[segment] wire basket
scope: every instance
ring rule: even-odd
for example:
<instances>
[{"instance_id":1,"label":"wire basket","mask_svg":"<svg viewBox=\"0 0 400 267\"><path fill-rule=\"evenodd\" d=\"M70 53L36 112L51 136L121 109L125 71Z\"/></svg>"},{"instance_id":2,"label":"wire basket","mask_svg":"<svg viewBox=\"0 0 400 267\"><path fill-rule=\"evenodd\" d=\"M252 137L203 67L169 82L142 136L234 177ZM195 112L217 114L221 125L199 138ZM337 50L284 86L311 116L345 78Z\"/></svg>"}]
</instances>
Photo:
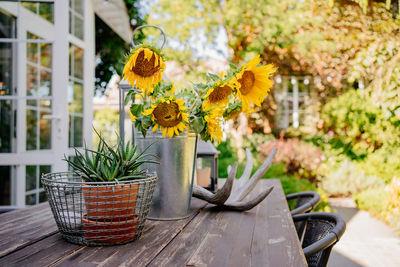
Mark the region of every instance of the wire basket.
<instances>
[{"instance_id":1,"label":"wire basket","mask_svg":"<svg viewBox=\"0 0 400 267\"><path fill-rule=\"evenodd\" d=\"M50 206L59 230L64 239L72 243L91 246L124 244L138 239L141 235L150 207L154 190L157 182L157 175L153 174L141 179L122 182L86 182L77 174L70 172L52 173L42 175L42 184L46 191Z\"/></svg>"}]
</instances>

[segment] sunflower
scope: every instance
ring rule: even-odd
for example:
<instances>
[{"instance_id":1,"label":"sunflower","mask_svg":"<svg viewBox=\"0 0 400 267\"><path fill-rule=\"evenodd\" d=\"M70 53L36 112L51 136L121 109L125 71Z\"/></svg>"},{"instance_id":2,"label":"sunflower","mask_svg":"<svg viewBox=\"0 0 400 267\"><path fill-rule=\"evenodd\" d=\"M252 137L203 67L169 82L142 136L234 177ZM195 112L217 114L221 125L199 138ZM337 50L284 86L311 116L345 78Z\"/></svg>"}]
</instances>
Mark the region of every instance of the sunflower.
<instances>
[{"instance_id":1,"label":"sunflower","mask_svg":"<svg viewBox=\"0 0 400 267\"><path fill-rule=\"evenodd\" d=\"M153 132L159 128L163 132L163 136L173 137L174 135L178 135L183 132L186 127L186 123L189 123L188 119L189 115L185 112L187 109L182 99L176 99L172 96L163 99L154 105L152 104L150 109L145 110L142 114L146 116L152 114L152 120L155 124L152 130Z\"/></svg>"},{"instance_id":2,"label":"sunflower","mask_svg":"<svg viewBox=\"0 0 400 267\"><path fill-rule=\"evenodd\" d=\"M225 106L228 104L229 100L228 96L232 94L232 91L235 86L234 82L235 80L236 79L232 78L226 81L222 81L223 73L221 73L220 78L207 92L205 96L202 98L206 99L203 103L202 105L204 110L209 110L213 104L215 104L219 106Z\"/></svg>"},{"instance_id":3,"label":"sunflower","mask_svg":"<svg viewBox=\"0 0 400 267\"><path fill-rule=\"evenodd\" d=\"M151 93L153 91L153 87L160 82L163 74L165 70L165 64L163 59L156 50L148 47L140 47L133 51L128 61L124 66L123 75L126 80L133 86L135 85L144 91L143 92L147 94L147 92Z\"/></svg>"},{"instance_id":4,"label":"sunflower","mask_svg":"<svg viewBox=\"0 0 400 267\"><path fill-rule=\"evenodd\" d=\"M207 133L210 137L211 141L213 141L218 140L216 141L220 142L222 141L223 133L221 128L222 118L223 109L222 107L218 107L212 109L208 111L208 113L204 118L207 123Z\"/></svg>"},{"instance_id":5,"label":"sunflower","mask_svg":"<svg viewBox=\"0 0 400 267\"><path fill-rule=\"evenodd\" d=\"M265 97L269 94L270 89L272 86L272 81L270 77L277 69L271 64L265 66L261 66L257 67L260 62L260 55L251 60L248 64L241 68L239 72L235 76L237 83L237 95L242 101L243 111L249 111L250 107L250 103L260 106Z\"/></svg>"}]
</instances>

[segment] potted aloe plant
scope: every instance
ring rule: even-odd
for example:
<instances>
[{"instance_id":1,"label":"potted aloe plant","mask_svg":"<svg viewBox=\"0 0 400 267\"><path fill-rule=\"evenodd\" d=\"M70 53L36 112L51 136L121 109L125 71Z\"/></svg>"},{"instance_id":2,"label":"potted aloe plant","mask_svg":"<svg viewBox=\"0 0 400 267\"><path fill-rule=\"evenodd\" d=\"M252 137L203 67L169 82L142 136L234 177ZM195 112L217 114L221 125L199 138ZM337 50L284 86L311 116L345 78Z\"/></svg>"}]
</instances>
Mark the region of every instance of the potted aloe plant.
<instances>
[{"instance_id":1,"label":"potted aloe plant","mask_svg":"<svg viewBox=\"0 0 400 267\"><path fill-rule=\"evenodd\" d=\"M99 142L96 150L91 150L85 146L83 153L75 148L75 159L65 159L72 168L75 173L79 175L85 184L82 186L82 190L87 213L82 216L82 223L85 230L85 237L92 240L107 242L122 242L131 238L135 234L135 230L139 217L135 211L139 188L139 184L135 180L146 179L148 176L147 170L140 169L140 166L146 163L157 164L152 154L144 154L150 146L143 151L139 153L136 146L132 146L129 141L125 147L122 140L119 136L115 147L108 144L100 134L96 131L96 133L99 137ZM117 237L113 238L107 237L108 232Z\"/></svg>"}]
</instances>

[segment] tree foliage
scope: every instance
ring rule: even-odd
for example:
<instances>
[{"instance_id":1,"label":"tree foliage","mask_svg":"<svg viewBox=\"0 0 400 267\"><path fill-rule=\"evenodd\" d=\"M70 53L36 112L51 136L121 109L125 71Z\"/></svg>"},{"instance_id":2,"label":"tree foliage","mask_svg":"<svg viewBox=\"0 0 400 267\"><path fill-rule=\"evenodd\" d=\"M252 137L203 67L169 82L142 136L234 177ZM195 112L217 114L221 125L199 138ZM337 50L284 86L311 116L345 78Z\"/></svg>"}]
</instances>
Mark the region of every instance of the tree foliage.
<instances>
[{"instance_id":1,"label":"tree foliage","mask_svg":"<svg viewBox=\"0 0 400 267\"><path fill-rule=\"evenodd\" d=\"M171 39L187 44L201 34L205 34L211 44L217 42L218 33L222 28L226 33L232 61L236 63L242 60L247 60L257 54L261 54L265 62L272 62L279 67L279 72L285 74L300 74L304 73L318 75L322 77L330 76L333 85L338 86L348 71L348 62L362 49L377 39L384 39L398 31L399 25L386 8L384 3L370 3L371 12L366 14L359 5L352 2L338 1L332 3L322 0L307 0L303 1L287 0L280 1L260 0L241 1L243 0L221 1L190 0L183 2L179 0L161 0L159 4L155 6L150 14L149 21L164 28ZM359 1L361 6L364 7L363 1ZM190 52L186 56L193 56Z\"/></svg>"},{"instance_id":2,"label":"tree foliage","mask_svg":"<svg viewBox=\"0 0 400 267\"><path fill-rule=\"evenodd\" d=\"M241 0L223 1L187 0L184 4L179 0L162 0L152 10L149 17L149 22L162 26L171 40L175 40L187 45L201 33L205 34L210 44L217 42L217 38L219 31L223 30L227 35L231 61L235 63L242 60L246 60L258 53L262 55L263 63L271 62L278 66L278 74L291 75L311 75L319 78L314 80L320 102L324 104L329 98L342 94L351 84L356 88L360 85L356 73L349 74L356 66L356 58L375 43L384 43L388 40L400 38L400 26L399 19L394 19L391 11L386 8L385 3L370 1L368 6L369 12L364 12L362 3L356 3L352 1L341 1L307 0L303 1L287 0L280 1L260 0L239 1ZM184 66L193 66L193 54L190 49L169 48L168 53L174 57L179 54L178 61ZM264 102L264 106L260 109L262 116L272 122L276 106L272 95ZM383 66L382 62L378 60L373 62L373 66ZM187 68L187 72L194 72L196 68ZM373 73L369 77L375 77ZM348 79L349 75L353 78Z\"/></svg>"},{"instance_id":3,"label":"tree foliage","mask_svg":"<svg viewBox=\"0 0 400 267\"><path fill-rule=\"evenodd\" d=\"M96 43L95 54L96 52L95 86L95 90L100 92L104 91L108 82L115 73L121 75L124 63L124 56L129 50L131 44L126 42L121 38L105 23L98 17L96 15L95 22L96 31L95 33ZM139 14L136 5L137 0L125 0L128 13L130 19L136 22L136 25L132 26L132 29L144 24L144 20ZM143 34L137 37L143 39Z\"/></svg>"}]
</instances>

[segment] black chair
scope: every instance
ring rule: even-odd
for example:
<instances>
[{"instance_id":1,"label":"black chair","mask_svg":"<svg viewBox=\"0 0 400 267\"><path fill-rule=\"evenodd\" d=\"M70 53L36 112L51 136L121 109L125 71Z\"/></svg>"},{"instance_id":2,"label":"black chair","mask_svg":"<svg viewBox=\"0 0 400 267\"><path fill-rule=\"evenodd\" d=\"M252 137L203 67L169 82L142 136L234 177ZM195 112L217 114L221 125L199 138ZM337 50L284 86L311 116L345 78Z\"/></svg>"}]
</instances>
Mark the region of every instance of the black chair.
<instances>
[{"instance_id":1,"label":"black chair","mask_svg":"<svg viewBox=\"0 0 400 267\"><path fill-rule=\"evenodd\" d=\"M300 241L308 264L311 267L321 267L326 266L332 249L335 243L339 241L345 230L345 223L341 216L333 213L316 212L314 213L310 213L300 214L292 216L295 224L301 223L305 223L305 230L301 235Z\"/></svg>"},{"instance_id":2,"label":"black chair","mask_svg":"<svg viewBox=\"0 0 400 267\"><path fill-rule=\"evenodd\" d=\"M293 207L292 207L291 212L292 216L298 214L309 212L319 204L320 200L320 196L317 192L311 191L303 191L305 192L300 192L286 195L286 198L290 207L291 206L293 206L291 202L295 202Z\"/></svg>"}]
</instances>

